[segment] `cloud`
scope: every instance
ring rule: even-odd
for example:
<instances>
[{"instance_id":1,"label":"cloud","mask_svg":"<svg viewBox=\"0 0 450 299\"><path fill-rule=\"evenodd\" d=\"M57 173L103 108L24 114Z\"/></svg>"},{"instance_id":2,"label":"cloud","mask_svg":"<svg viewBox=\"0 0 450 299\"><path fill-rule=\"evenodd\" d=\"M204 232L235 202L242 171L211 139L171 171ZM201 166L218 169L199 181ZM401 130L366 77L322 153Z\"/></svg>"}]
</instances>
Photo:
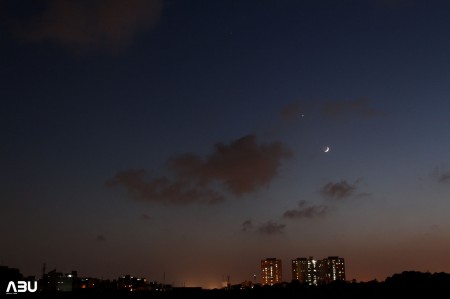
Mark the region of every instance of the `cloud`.
<instances>
[{"instance_id":1,"label":"cloud","mask_svg":"<svg viewBox=\"0 0 450 299\"><path fill-rule=\"evenodd\" d=\"M217 143L212 153L204 158L195 154L186 154L168 158L167 165L172 177L149 177L144 169L133 169L120 172L106 183L110 186L123 186L132 198L168 204L217 203L224 200L222 193L213 188L218 185L224 190L237 197L254 192L263 187L267 187L277 175L282 160L290 158L293 154L280 142L258 143L255 135L248 135L233 141L229 144Z\"/></svg>"},{"instance_id":2,"label":"cloud","mask_svg":"<svg viewBox=\"0 0 450 299\"><path fill-rule=\"evenodd\" d=\"M328 207L323 205L308 205L307 201L301 200L298 205L298 207L299 208L286 211L283 215L284 218L296 219L309 218L313 218L321 216L324 216L328 211Z\"/></svg>"},{"instance_id":3,"label":"cloud","mask_svg":"<svg viewBox=\"0 0 450 299\"><path fill-rule=\"evenodd\" d=\"M269 221L261 225L257 228L257 231L262 234L272 235L275 234L280 234L284 233L284 230L286 226L285 224L282 224L271 221Z\"/></svg>"},{"instance_id":4,"label":"cloud","mask_svg":"<svg viewBox=\"0 0 450 299\"><path fill-rule=\"evenodd\" d=\"M439 182L443 183L447 183L450 182L450 172L445 172L447 173L441 173L438 178Z\"/></svg>"},{"instance_id":5,"label":"cloud","mask_svg":"<svg viewBox=\"0 0 450 299\"><path fill-rule=\"evenodd\" d=\"M153 27L159 21L162 10L162 0L76 0L47 0L43 8L25 19L12 18L10 24L13 34L27 42L36 42L49 41L62 44L70 48L84 51L88 50L99 49L111 51L117 51L129 45L140 30L147 30Z\"/></svg>"},{"instance_id":6,"label":"cloud","mask_svg":"<svg viewBox=\"0 0 450 299\"><path fill-rule=\"evenodd\" d=\"M337 117L354 115L359 116L364 118L368 118L376 116L381 114L381 110L376 109L369 106L369 101L365 98L358 98L354 100L344 101L328 102L324 103L321 109L323 113L327 116L331 118L337 118Z\"/></svg>"},{"instance_id":7,"label":"cloud","mask_svg":"<svg viewBox=\"0 0 450 299\"><path fill-rule=\"evenodd\" d=\"M251 220L247 220L243 222L241 226L241 231L245 232L249 231L253 229L253 225Z\"/></svg>"},{"instance_id":8,"label":"cloud","mask_svg":"<svg viewBox=\"0 0 450 299\"><path fill-rule=\"evenodd\" d=\"M372 195L372 193L366 192L362 192L356 195L358 198L367 197Z\"/></svg>"},{"instance_id":9,"label":"cloud","mask_svg":"<svg viewBox=\"0 0 450 299\"><path fill-rule=\"evenodd\" d=\"M196 187L183 180L176 180L172 181L165 177L146 178L148 173L143 169L121 171L113 178L107 182L107 185L112 186L122 186L127 190L130 197L137 200L142 200L155 202L163 204L180 204L203 203L212 204L220 202L224 200L223 196L217 192L206 187Z\"/></svg>"},{"instance_id":10,"label":"cloud","mask_svg":"<svg viewBox=\"0 0 450 299\"><path fill-rule=\"evenodd\" d=\"M446 167L436 167L433 173L433 175L437 180L440 183L450 183L450 171L448 171L444 168Z\"/></svg>"},{"instance_id":11,"label":"cloud","mask_svg":"<svg viewBox=\"0 0 450 299\"><path fill-rule=\"evenodd\" d=\"M248 193L252 193L261 187L268 186L272 180L276 177L282 160L292 157L292 152L288 149L280 142L264 143L258 144L255 135L248 135L233 141L228 145L221 143L217 143L212 154L205 159L192 153L171 158L168 162L169 168L178 177L194 181L200 185L207 185L215 181L222 182L233 195L238 196Z\"/></svg>"},{"instance_id":12,"label":"cloud","mask_svg":"<svg viewBox=\"0 0 450 299\"><path fill-rule=\"evenodd\" d=\"M354 192L356 189L356 183L352 185L347 182L348 181L343 180L342 181L335 183L330 182L324 185L322 189L322 194L330 198L337 199L342 199L350 197Z\"/></svg>"}]
</instances>

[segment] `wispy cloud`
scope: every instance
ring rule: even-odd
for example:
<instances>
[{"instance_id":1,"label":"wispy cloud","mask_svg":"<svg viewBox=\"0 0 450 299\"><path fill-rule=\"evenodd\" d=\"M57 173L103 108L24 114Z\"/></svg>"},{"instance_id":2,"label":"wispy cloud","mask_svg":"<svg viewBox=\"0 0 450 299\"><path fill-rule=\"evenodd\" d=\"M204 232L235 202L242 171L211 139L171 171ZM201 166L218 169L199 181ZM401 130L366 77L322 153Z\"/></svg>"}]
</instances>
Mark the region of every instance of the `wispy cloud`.
<instances>
[{"instance_id":1,"label":"wispy cloud","mask_svg":"<svg viewBox=\"0 0 450 299\"><path fill-rule=\"evenodd\" d=\"M249 231L253 229L253 225L251 220L250 219L245 221L244 221L241 226L241 231L245 232Z\"/></svg>"},{"instance_id":2,"label":"wispy cloud","mask_svg":"<svg viewBox=\"0 0 450 299\"><path fill-rule=\"evenodd\" d=\"M449 171L443 166L441 167L436 167L433 172L433 176L436 178L439 183L443 183L444 184L446 183L450 183L450 171Z\"/></svg>"},{"instance_id":3,"label":"wispy cloud","mask_svg":"<svg viewBox=\"0 0 450 299\"><path fill-rule=\"evenodd\" d=\"M217 192L205 186L200 187L194 186L189 182L178 179L172 181L166 177L155 177L147 179L147 172L143 169L121 171L113 178L107 182L107 186L119 186L123 187L127 190L130 197L134 199L154 202L164 204L183 204L200 203L213 204L218 203L224 200L223 196Z\"/></svg>"},{"instance_id":4,"label":"wispy cloud","mask_svg":"<svg viewBox=\"0 0 450 299\"><path fill-rule=\"evenodd\" d=\"M329 198L334 199L342 199L347 198L353 195L356 189L357 188L356 183L352 184L350 184L345 180L341 180L343 181L332 183L334 182L330 182L324 185L321 190L322 194Z\"/></svg>"},{"instance_id":5,"label":"wispy cloud","mask_svg":"<svg viewBox=\"0 0 450 299\"><path fill-rule=\"evenodd\" d=\"M440 174L439 179L438 177L439 181L439 182L443 183L447 183L450 182L450 172L448 172Z\"/></svg>"},{"instance_id":6,"label":"wispy cloud","mask_svg":"<svg viewBox=\"0 0 450 299\"><path fill-rule=\"evenodd\" d=\"M191 153L168 158L167 165L172 177L149 177L145 169L134 169L122 171L107 182L109 186L123 186L132 198L168 204L179 204L202 203L214 204L223 201L225 198L221 191L214 187L218 184L226 191L237 197L254 192L263 187L268 187L277 174L282 161L291 157L293 153L280 142L258 143L255 135L248 135L226 144L220 143L216 144L212 153L205 158Z\"/></svg>"},{"instance_id":7,"label":"wispy cloud","mask_svg":"<svg viewBox=\"0 0 450 299\"><path fill-rule=\"evenodd\" d=\"M323 216L327 214L328 212L328 207L324 205L312 205L308 204L308 202L304 200L303 200L298 203L298 208L290 210L287 210L283 215L284 218L294 219L313 218Z\"/></svg>"},{"instance_id":8,"label":"wispy cloud","mask_svg":"<svg viewBox=\"0 0 450 299\"><path fill-rule=\"evenodd\" d=\"M280 234L284 233L284 230L286 226L287 225L271 221L269 221L261 225L257 228L257 232L268 235Z\"/></svg>"},{"instance_id":9,"label":"wispy cloud","mask_svg":"<svg viewBox=\"0 0 450 299\"><path fill-rule=\"evenodd\" d=\"M160 19L163 4L163 0L110 0L106 1L98 0L82 0L78 1L68 0L47 0L44 7L26 19L19 19L10 17L10 28L16 36L27 42L37 42L48 41L61 44L73 49L82 51L91 50L117 51L129 45L140 31L152 28Z\"/></svg>"}]
</instances>

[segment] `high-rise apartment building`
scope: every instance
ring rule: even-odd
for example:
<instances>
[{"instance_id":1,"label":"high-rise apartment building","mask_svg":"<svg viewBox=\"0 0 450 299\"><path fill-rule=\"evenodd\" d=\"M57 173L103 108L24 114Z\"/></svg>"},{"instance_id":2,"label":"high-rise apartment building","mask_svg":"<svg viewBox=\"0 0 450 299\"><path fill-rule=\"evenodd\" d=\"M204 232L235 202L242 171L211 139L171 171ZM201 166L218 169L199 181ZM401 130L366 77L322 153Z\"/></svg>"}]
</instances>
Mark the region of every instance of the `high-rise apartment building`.
<instances>
[{"instance_id":1,"label":"high-rise apartment building","mask_svg":"<svg viewBox=\"0 0 450 299\"><path fill-rule=\"evenodd\" d=\"M329 283L333 281L340 280L345 281L345 264L344 259L337 256L331 256L321 260L319 267L321 273L320 275L321 279L321 283Z\"/></svg>"},{"instance_id":2,"label":"high-rise apartment building","mask_svg":"<svg viewBox=\"0 0 450 299\"><path fill-rule=\"evenodd\" d=\"M292 260L292 279L297 280L302 283L312 285L326 284L337 280L341 280L345 281L345 264L344 259L336 256L331 256L321 260L314 260L313 257L305 258L299 258Z\"/></svg>"},{"instance_id":3,"label":"high-rise apartment building","mask_svg":"<svg viewBox=\"0 0 450 299\"><path fill-rule=\"evenodd\" d=\"M264 285L272 285L283 282L282 281L282 264L281 260L274 258L268 258L261 260L261 273L262 271L261 280L261 284Z\"/></svg>"},{"instance_id":4,"label":"high-rise apartment building","mask_svg":"<svg viewBox=\"0 0 450 299\"><path fill-rule=\"evenodd\" d=\"M311 285L317 285L317 269L316 265L317 261L313 259L313 257L308 258L299 258L292 260L292 279L297 280L302 283L305 283Z\"/></svg>"}]
</instances>

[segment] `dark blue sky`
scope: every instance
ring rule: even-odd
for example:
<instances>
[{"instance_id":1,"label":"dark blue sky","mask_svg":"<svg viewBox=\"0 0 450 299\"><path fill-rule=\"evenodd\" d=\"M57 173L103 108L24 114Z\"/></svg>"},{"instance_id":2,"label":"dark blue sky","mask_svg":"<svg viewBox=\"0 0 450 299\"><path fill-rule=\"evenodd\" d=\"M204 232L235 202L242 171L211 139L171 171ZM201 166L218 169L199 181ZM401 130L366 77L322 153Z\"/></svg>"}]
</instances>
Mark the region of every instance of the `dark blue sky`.
<instances>
[{"instance_id":1,"label":"dark blue sky","mask_svg":"<svg viewBox=\"0 0 450 299\"><path fill-rule=\"evenodd\" d=\"M92 1L24 1L0 0L1 110L0 224L4 229L0 263L19 268L26 274L39 274L43 262L61 271L79 270L80 275L114 278L126 273L160 281L165 271L167 280L177 285L218 286L225 274L237 283L259 274L259 260L268 257L283 258L285 281L290 281L290 259L311 256L320 259L334 254L346 258L348 279L377 280L404 270L450 271L450 201L450 141L448 130L450 123L450 2L434 0L312 1L180 1L176 0Z\"/></svg>"}]
</instances>

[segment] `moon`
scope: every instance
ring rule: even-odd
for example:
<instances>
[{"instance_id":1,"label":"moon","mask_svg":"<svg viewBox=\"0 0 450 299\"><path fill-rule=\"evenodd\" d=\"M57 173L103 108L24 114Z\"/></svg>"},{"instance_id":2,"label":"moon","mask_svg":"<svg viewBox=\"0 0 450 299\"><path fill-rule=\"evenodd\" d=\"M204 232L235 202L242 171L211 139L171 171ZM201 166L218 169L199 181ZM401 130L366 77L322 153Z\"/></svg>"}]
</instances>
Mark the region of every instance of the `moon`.
<instances>
[{"instance_id":1,"label":"moon","mask_svg":"<svg viewBox=\"0 0 450 299\"><path fill-rule=\"evenodd\" d=\"M326 148L325 146L323 150L326 154L327 153L331 150L330 149L327 145Z\"/></svg>"}]
</instances>

